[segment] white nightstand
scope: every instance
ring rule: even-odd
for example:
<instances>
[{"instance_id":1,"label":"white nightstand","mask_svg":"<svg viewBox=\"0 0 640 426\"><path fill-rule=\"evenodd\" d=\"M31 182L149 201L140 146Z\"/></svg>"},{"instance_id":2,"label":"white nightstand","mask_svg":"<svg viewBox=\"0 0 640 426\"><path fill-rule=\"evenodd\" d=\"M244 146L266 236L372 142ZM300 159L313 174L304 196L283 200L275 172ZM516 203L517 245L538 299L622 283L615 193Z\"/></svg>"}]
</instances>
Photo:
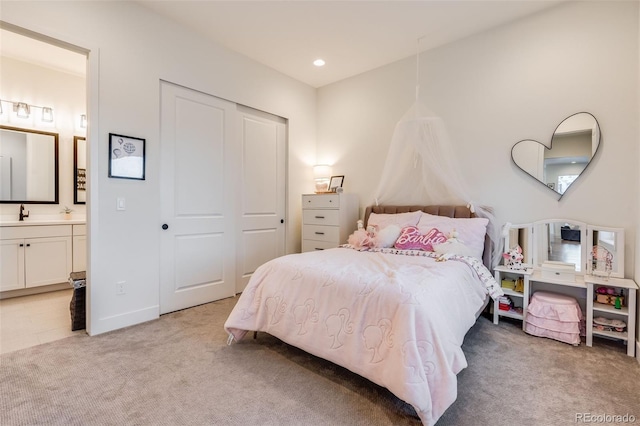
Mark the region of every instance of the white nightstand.
<instances>
[{"instance_id":1,"label":"white nightstand","mask_svg":"<svg viewBox=\"0 0 640 426\"><path fill-rule=\"evenodd\" d=\"M348 236L356 229L359 216L359 203L357 195L344 193L328 193L324 194L302 194L302 252L334 248L347 242Z\"/></svg>"},{"instance_id":2,"label":"white nightstand","mask_svg":"<svg viewBox=\"0 0 640 426\"><path fill-rule=\"evenodd\" d=\"M522 326L523 330L525 326L525 318L530 296L530 277L533 273L533 269L519 270L513 270L503 265L499 265L494 268L494 272L495 278L499 285L502 285L502 279L509 278L516 279L522 277L524 282L523 292L519 292L506 288L502 288L504 294L512 298L520 299L522 303L522 314L514 311L504 311L499 309L499 304L498 300L494 300L493 319L493 323L498 324L500 315L501 316L512 318L520 320L523 322Z\"/></svg>"}]
</instances>

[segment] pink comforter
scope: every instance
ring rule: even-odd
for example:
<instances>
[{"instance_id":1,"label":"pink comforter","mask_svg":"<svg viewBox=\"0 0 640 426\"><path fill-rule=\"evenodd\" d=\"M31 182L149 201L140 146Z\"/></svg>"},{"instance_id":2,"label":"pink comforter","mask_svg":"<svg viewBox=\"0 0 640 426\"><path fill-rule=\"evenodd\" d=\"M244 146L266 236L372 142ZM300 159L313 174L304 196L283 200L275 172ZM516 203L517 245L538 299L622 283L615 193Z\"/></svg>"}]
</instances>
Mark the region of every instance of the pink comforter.
<instances>
[{"instance_id":1,"label":"pink comforter","mask_svg":"<svg viewBox=\"0 0 640 426\"><path fill-rule=\"evenodd\" d=\"M409 255L413 252L394 251L399 254L376 252L360 252L345 247L321 251L290 255L275 259L257 269L226 322L224 328L236 340L242 339L249 330L264 331L294 346L344 367L388 389L398 397L412 405L424 424L433 425L457 397L457 373L468 365L461 348L465 334L475 322L477 313L484 305L489 288L495 289L495 282L487 270L480 274L463 259L438 262L429 257Z\"/></svg>"}]
</instances>

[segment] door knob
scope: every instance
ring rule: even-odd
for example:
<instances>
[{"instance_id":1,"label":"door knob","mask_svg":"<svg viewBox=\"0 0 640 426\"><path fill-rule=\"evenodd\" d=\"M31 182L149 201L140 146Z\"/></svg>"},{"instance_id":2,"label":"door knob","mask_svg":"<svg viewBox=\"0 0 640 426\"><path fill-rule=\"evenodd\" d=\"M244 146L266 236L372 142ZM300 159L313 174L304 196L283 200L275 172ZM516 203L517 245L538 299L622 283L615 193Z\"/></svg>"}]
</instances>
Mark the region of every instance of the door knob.
<instances>
[{"instance_id":1,"label":"door knob","mask_svg":"<svg viewBox=\"0 0 640 426\"><path fill-rule=\"evenodd\" d=\"M163 230L167 230L169 226L167 225L169 224L163 224L162 227Z\"/></svg>"}]
</instances>

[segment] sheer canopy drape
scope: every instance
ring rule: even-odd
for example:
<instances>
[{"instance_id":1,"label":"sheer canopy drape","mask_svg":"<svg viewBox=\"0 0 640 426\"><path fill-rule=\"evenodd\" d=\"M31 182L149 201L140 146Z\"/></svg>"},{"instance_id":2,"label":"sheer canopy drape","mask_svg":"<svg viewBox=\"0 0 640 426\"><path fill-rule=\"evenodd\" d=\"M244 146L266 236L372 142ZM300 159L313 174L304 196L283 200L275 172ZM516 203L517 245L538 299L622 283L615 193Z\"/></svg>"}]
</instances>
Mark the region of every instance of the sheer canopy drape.
<instances>
[{"instance_id":1,"label":"sheer canopy drape","mask_svg":"<svg viewBox=\"0 0 640 426\"><path fill-rule=\"evenodd\" d=\"M443 120L416 102L396 125L378 187L375 194L375 203L391 205L458 204L470 204L477 216L489 218L488 233L495 249L492 254L493 266L497 265L500 258L500 231L497 227L494 216L489 209L475 204L470 196L445 126Z\"/></svg>"}]
</instances>

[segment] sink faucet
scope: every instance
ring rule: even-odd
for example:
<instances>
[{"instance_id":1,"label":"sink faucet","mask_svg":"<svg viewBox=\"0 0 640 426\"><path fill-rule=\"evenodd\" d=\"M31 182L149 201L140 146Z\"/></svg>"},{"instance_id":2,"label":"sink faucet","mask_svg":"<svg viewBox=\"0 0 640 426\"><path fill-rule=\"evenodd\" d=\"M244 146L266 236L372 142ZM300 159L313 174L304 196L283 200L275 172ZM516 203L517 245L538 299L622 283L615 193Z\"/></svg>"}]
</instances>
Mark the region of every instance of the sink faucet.
<instances>
[{"instance_id":1,"label":"sink faucet","mask_svg":"<svg viewBox=\"0 0 640 426\"><path fill-rule=\"evenodd\" d=\"M22 213L24 212L24 206L22 203L20 206L20 210L19 221L23 221L25 219L23 218L29 217L29 212L28 210L26 214Z\"/></svg>"}]
</instances>

